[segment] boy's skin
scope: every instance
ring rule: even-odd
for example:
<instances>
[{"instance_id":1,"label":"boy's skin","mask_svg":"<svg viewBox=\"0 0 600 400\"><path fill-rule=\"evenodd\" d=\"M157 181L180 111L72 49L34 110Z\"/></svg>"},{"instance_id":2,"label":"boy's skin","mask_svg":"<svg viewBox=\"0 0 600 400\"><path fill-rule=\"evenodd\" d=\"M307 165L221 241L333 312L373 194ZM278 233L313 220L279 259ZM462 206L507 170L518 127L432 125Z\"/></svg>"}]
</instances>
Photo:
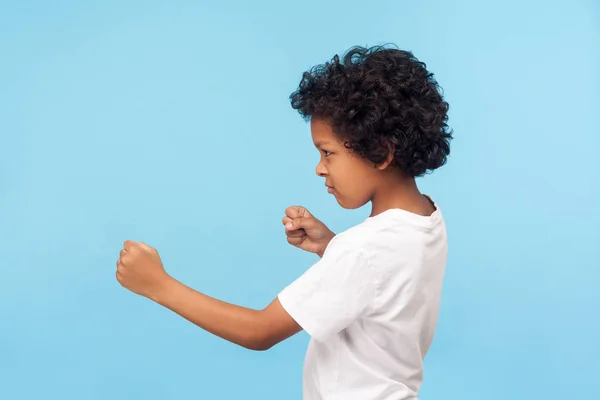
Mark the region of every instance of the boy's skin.
<instances>
[{"instance_id":1,"label":"boy's skin","mask_svg":"<svg viewBox=\"0 0 600 400\"><path fill-rule=\"evenodd\" d=\"M122 286L135 293L148 298L173 311L200 327L226 340L252 350L266 350L303 329L288 315L276 297L265 309L256 310L227 303L203 294L172 278L165 270L158 252L144 243L126 240L117 263L116 278ZM348 209L358 208L370 201L372 205L371 217L377 215L391 208L400 208L416 214L428 216L435 210L430 201L419 192L414 178L406 176L390 165L393 157L392 151L384 163L376 167L350 152L335 135L327 121L311 118L311 133L313 141L322 156L316 170L317 174L325 179L325 183L340 205ZM302 249L322 256L328 244L335 234L302 207L293 206L288 208L282 221L286 228L289 243Z\"/></svg>"}]
</instances>

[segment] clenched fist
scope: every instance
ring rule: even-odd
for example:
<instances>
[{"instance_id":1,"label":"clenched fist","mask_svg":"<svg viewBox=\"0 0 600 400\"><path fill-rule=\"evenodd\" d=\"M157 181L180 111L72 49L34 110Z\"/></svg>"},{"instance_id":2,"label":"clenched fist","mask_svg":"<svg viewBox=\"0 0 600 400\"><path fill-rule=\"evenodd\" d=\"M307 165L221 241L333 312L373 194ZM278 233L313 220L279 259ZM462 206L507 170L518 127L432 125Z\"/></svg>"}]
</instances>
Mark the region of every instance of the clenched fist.
<instances>
[{"instance_id":1,"label":"clenched fist","mask_svg":"<svg viewBox=\"0 0 600 400\"><path fill-rule=\"evenodd\" d=\"M120 256L117 262L116 278L122 286L139 295L155 300L165 282L170 278L164 268L160 257L157 250L141 242L137 242L130 240L124 241L124 248L120 251Z\"/></svg>"},{"instance_id":2,"label":"clenched fist","mask_svg":"<svg viewBox=\"0 0 600 400\"><path fill-rule=\"evenodd\" d=\"M284 211L286 215L282 221L286 228L287 239L289 243L303 250L317 254L321 257L330 241L335 235L324 223L314 217L306 208L298 206L291 206Z\"/></svg>"}]
</instances>

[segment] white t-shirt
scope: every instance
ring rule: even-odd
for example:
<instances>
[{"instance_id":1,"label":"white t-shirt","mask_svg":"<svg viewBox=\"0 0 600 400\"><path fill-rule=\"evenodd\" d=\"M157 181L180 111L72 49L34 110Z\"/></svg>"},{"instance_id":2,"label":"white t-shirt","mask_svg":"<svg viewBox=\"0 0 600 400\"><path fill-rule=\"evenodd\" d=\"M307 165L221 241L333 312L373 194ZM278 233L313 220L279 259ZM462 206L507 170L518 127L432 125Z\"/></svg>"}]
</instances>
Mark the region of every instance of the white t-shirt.
<instances>
[{"instance_id":1,"label":"white t-shirt","mask_svg":"<svg viewBox=\"0 0 600 400\"><path fill-rule=\"evenodd\" d=\"M446 227L439 207L434 203L436 210L431 216L422 216L400 209L389 209L335 236L328 246L322 258L278 295L279 301L286 310L311 337L304 364L303 400L417 400L423 377L423 360L432 342L437 321L443 279L448 251Z\"/></svg>"}]
</instances>

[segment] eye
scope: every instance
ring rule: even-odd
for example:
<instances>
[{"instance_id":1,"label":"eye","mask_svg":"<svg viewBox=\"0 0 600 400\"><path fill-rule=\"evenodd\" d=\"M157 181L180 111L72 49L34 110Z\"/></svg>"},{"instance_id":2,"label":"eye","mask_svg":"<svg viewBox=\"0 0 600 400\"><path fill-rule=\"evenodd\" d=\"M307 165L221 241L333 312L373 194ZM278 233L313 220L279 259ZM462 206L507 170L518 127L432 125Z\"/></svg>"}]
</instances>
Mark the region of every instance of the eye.
<instances>
[{"instance_id":1,"label":"eye","mask_svg":"<svg viewBox=\"0 0 600 400\"><path fill-rule=\"evenodd\" d=\"M332 153L326 150L322 150L322 151L326 157L330 155Z\"/></svg>"}]
</instances>

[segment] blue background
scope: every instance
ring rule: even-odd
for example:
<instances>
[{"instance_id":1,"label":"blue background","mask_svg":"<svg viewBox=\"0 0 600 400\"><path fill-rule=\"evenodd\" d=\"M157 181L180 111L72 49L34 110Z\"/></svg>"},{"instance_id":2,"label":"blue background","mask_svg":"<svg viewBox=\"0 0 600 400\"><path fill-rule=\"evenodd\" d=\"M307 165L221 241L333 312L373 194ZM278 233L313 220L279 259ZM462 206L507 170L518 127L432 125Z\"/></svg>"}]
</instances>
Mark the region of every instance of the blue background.
<instances>
[{"instance_id":1,"label":"blue background","mask_svg":"<svg viewBox=\"0 0 600 400\"><path fill-rule=\"evenodd\" d=\"M371 212L369 206L353 211L341 210L314 172L319 156L311 143L309 127L290 106L288 98L305 70L355 45L395 44L415 53L437 77L451 106L449 123L455 134L449 164L419 181L420 188L440 204L448 225L450 249L438 330L426 362L421 399L600 399L599 253L600 7L596 1L327 1L308 0L301 2L264 1L242 2L2 1L0 11L0 399L301 399L302 364L308 338L304 332L266 352L251 352L209 334L171 312L120 287L113 275L123 240L143 241L157 248L169 273L186 284L220 299L253 308L262 308L317 259L287 244L281 220L285 207L303 204L337 233L361 221Z\"/></svg>"}]
</instances>

